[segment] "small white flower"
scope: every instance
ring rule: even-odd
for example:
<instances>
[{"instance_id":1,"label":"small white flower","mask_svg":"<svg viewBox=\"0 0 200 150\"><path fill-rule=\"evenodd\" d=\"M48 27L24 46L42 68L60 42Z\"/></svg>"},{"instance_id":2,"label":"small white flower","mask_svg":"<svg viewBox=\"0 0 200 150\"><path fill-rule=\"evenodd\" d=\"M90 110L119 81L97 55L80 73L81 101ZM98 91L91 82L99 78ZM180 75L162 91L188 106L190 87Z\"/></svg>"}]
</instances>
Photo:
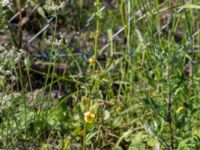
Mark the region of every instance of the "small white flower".
<instances>
[{"instance_id":1,"label":"small white flower","mask_svg":"<svg viewBox=\"0 0 200 150\"><path fill-rule=\"evenodd\" d=\"M65 1L61 2L60 7L62 10L65 6L65 2L63 2Z\"/></svg>"},{"instance_id":2,"label":"small white flower","mask_svg":"<svg viewBox=\"0 0 200 150\"><path fill-rule=\"evenodd\" d=\"M10 0L2 0L1 4L2 4L3 7L7 6L8 4L9 6Z\"/></svg>"},{"instance_id":3,"label":"small white flower","mask_svg":"<svg viewBox=\"0 0 200 150\"><path fill-rule=\"evenodd\" d=\"M12 75L12 72L10 70L6 70L5 73L5 75Z\"/></svg>"},{"instance_id":4,"label":"small white flower","mask_svg":"<svg viewBox=\"0 0 200 150\"><path fill-rule=\"evenodd\" d=\"M9 78L13 81L17 81L19 79L15 76L13 75Z\"/></svg>"}]
</instances>

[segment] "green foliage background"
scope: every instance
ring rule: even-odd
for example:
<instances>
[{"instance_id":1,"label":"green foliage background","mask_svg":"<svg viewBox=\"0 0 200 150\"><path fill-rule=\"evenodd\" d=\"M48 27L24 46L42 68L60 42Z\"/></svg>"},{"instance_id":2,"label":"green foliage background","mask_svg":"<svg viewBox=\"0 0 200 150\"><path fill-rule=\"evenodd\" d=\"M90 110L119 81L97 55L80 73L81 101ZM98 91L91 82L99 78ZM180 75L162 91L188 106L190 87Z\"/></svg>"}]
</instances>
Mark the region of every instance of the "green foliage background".
<instances>
[{"instance_id":1,"label":"green foliage background","mask_svg":"<svg viewBox=\"0 0 200 150\"><path fill-rule=\"evenodd\" d=\"M200 36L199 31L200 5L198 0L182 1L165 0L161 1L133 0L110 1L90 0L55 1L47 0L42 2L31 0L25 12L24 20L17 19L10 23L9 19L29 2L20 0L5 6L0 5L0 40L3 41L0 48L0 84L1 90L0 97L0 149L40 149L44 150L51 149L67 150L72 149L117 149L140 150L149 149L158 150L162 149L195 150L200 149L200 124L199 119L200 87L199 46ZM47 24L46 20L55 16L53 23L39 36L37 50L32 50L25 44L20 46L20 25L23 34L34 35ZM78 52L91 54L95 62L90 64L80 57L75 56L59 58L60 49L71 54ZM84 119L84 113L89 111L95 115L94 123L87 123ZM35 61L40 61L43 65L47 63L47 70L38 70L32 67ZM49 53L49 60L36 58L34 54L43 53ZM56 67L58 63L67 64L67 69L59 72ZM103 59L101 54L105 39L109 44ZM27 16L35 6L39 6L32 16ZM94 16L88 27L84 28L90 16ZM124 29L118 36L113 38L114 33L122 29ZM81 46L88 43L93 43L87 48ZM59 37L59 33L67 33L63 38ZM104 10L99 12L103 6L107 6ZM52 97L56 93L62 96ZM78 31L82 32L76 37ZM51 44L46 44L49 39ZM120 51L120 56L115 54ZM53 44L60 40L59 44ZM70 35L75 36L74 40ZM162 29L166 24L166 28Z\"/></svg>"}]
</instances>

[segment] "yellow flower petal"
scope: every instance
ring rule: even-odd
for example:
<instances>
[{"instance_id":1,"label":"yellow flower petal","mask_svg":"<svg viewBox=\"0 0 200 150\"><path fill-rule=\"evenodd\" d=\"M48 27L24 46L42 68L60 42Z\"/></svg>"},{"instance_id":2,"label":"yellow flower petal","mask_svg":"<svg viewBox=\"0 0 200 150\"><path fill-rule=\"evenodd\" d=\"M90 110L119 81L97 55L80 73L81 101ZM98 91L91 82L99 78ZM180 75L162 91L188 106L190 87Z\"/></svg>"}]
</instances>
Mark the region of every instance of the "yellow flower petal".
<instances>
[{"instance_id":1,"label":"yellow flower petal","mask_svg":"<svg viewBox=\"0 0 200 150\"><path fill-rule=\"evenodd\" d=\"M91 63L91 65L94 64L95 64L95 59L92 57L91 56L88 60L90 65Z\"/></svg>"},{"instance_id":2,"label":"yellow flower petal","mask_svg":"<svg viewBox=\"0 0 200 150\"><path fill-rule=\"evenodd\" d=\"M183 106L179 107L176 111L176 113L178 113L182 111L183 109L184 111L184 107Z\"/></svg>"},{"instance_id":3,"label":"yellow flower petal","mask_svg":"<svg viewBox=\"0 0 200 150\"><path fill-rule=\"evenodd\" d=\"M92 113L88 111L89 112L85 112L84 115L84 119L86 123L92 123L94 121L95 117L96 116Z\"/></svg>"}]
</instances>

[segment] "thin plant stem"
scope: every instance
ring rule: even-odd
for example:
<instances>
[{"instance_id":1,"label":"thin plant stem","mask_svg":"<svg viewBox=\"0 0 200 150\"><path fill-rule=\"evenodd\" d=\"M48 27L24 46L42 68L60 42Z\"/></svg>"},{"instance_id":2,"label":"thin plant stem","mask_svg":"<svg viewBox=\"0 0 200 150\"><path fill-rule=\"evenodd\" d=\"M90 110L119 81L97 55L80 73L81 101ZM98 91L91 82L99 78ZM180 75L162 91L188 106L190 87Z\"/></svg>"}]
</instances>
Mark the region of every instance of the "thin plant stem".
<instances>
[{"instance_id":1,"label":"thin plant stem","mask_svg":"<svg viewBox=\"0 0 200 150\"><path fill-rule=\"evenodd\" d=\"M169 130L170 134L170 149L173 150L174 148L174 133L172 123L172 113L171 115L172 109L172 94L171 89L168 95L168 122L169 128L170 132Z\"/></svg>"},{"instance_id":2,"label":"thin plant stem","mask_svg":"<svg viewBox=\"0 0 200 150\"><path fill-rule=\"evenodd\" d=\"M87 127L87 123L85 121L84 125L84 129L83 142L83 150L86 150L86 137Z\"/></svg>"},{"instance_id":3,"label":"thin plant stem","mask_svg":"<svg viewBox=\"0 0 200 150\"><path fill-rule=\"evenodd\" d=\"M94 49L94 58L96 61L97 55L98 43L99 29L99 22L100 24L99 20L99 16L97 16L96 23L96 32L95 36ZM99 11L100 7L99 8L100 3L99 0L96 0L97 8L97 13ZM96 66L95 64L93 69L95 70L95 66Z\"/></svg>"}]
</instances>

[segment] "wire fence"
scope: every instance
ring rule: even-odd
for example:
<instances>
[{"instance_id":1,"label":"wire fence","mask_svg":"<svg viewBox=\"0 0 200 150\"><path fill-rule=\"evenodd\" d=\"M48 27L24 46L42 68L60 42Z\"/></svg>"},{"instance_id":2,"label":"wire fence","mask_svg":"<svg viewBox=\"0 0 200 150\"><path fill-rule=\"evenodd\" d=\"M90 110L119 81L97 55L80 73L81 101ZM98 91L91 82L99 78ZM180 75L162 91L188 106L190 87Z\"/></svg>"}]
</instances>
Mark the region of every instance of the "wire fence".
<instances>
[{"instance_id":1,"label":"wire fence","mask_svg":"<svg viewBox=\"0 0 200 150\"><path fill-rule=\"evenodd\" d=\"M28 40L28 46L34 49L38 49L34 46L34 41L45 31L47 30L54 21L55 20L55 16L53 16L48 19L44 20L46 21L46 25L40 29L37 33ZM62 52L62 50L59 50L59 54L58 52L55 59L59 58L70 57L82 57L87 63L88 61L88 57L94 57L94 56L93 52L89 52L85 53L85 52L72 53ZM106 6L102 6L97 12L93 13L93 15L87 20L85 25L77 32L71 37L69 41L73 40L75 36L80 36L83 32L87 30L87 29L95 18L95 16L99 14L99 13L103 13L106 9L110 9ZM135 20L136 16L137 16L137 12L128 18L128 23L122 27L116 32L112 35L112 40L113 40L117 37L130 25L133 20L137 23L143 19L147 16L148 16L148 13L145 14L141 16ZM40 59L50 60L51 59L51 55L50 53L40 52L42 53L37 53L33 54L34 57ZM102 58L102 56L104 56L108 55L108 52L106 52L110 44L109 42L103 46L99 51L97 58L98 59ZM14 26L16 25L12 23L15 18L19 17L20 13L30 7L28 4L27 5L15 14L10 18L9 23ZM127 55L131 55L129 53L125 52L120 51L113 53L113 56ZM34 12L38 10L38 8L44 3L39 4L33 8L28 16L31 16ZM165 29L169 26L169 22L168 22L162 26L160 30L162 30L161 31ZM144 7L139 9L139 11L143 10L145 7L149 7L153 6L149 3L144 6ZM194 38L198 35L200 30L195 31L192 36ZM191 43L192 39L188 39L185 43L186 47L187 46ZM182 12L184 7L180 7L176 12L177 12L177 14ZM149 46L154 43L149 40L146 44L146 46ZM158 35L160 31L158 31L154 33L155 38ZM160 11L165 11L170 8L164 8L164 9ZM69 44L67 45L69 48L73 45ZM181 50L185 47L181 47L177 50ZM133 48L131 54L134 50ZM193 52L195 51L191 50L189 50ZM189 1L185 2L188 3L188 2Z\"/></svg>"}]
</instances>

